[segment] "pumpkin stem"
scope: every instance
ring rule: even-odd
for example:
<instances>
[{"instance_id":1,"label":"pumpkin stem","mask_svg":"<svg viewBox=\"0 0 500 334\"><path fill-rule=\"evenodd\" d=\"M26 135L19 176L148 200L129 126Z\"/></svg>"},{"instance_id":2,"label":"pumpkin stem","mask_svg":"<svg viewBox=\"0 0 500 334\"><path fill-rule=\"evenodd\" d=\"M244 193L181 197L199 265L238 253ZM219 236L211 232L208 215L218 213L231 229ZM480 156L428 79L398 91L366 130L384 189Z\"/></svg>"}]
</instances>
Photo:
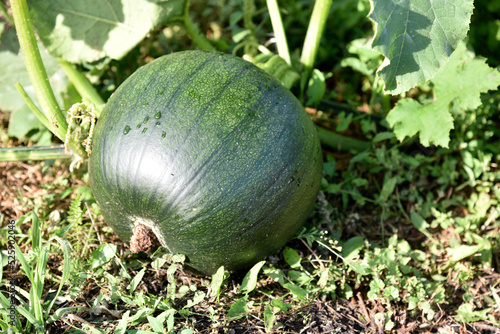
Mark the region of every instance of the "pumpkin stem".
<instances>
[{"instance_id":1,"label":"pumpkin stem","mask_svg":"<svg viewBox=\"0 0 500 334\"><path fill-rule=\"evenodd\" d=\"M152 229L148 226L140 223L137 223L132 230L133 234L130 241L130 249L132 253L137 253L144 252L148 253L153 251L157 249L160 245L160 244L155 234Z\"/></svg>"}]
</instances>

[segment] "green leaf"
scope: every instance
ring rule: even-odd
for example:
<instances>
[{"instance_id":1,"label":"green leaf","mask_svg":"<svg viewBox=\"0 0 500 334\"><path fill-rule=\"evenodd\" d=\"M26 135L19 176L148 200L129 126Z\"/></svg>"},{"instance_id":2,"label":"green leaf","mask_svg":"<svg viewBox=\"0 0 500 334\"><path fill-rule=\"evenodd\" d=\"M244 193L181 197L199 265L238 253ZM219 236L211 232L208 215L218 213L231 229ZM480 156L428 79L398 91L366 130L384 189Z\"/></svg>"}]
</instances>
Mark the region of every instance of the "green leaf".
<instances>
[{"instance_id":1,"label":"green leaf","mask_svg":"<svg viewBox=\"0 0 500 334\"><path fill-rule=\"evenodd\" d=\"M391 110L387 118L388 123L393 128L397 138L401 141L406 137L410 137L419 133L420 142L426 147L433 143L447 148L450 141L449 133L453 126L453 119L448 108L452 102L457 106L464 109L475 109L481 104L480 93L497 88L500 84L500 75L496 69L492 69L486 64L484 59L472 58L466 54L465 46L461 44L450 60L435 77L432 81L435 87L435 98L431 103L422 104L412 99L403 99L399 101L395 108Z\"/></svg>"},{"instance_id":2,"label":"green leaf","mask_svg":"<svg viewBox=\"0 0 500 334\"><path fill-rule=\"evenodd\" d=\"M193 334L194 332L193 330L188 328L185 328L183 329L179 332L177 333L182 334Z\"/></svg>"},{"instance_id":3,"label":"green leaf","mask_svg":"<svg viewBox=\"0 0 500 334\"><path fill-rule=\"evenodd\" d=\"M369 16L375 23L375 34L372 44L373 49L383 54L386 58L378 71L379 75L385 80L385 93L400 94L432 78L446 62L461 41L466 37L473 9L473 0L442 1L438 0L400 0L396 1L378 0L372 0L372 10Z\"/></svg>"},{"instance_id":4,"label":"green leaf","mask_svg":"<svg viewBox=\"0 0 500 334\"><path fill-rule=\"evenodd\" d=\"M173 311L168 314L168 317L166 321L167 323L167 329L169 333L173 330L175 323L175 317L174 319L175 310L171 310Z\"/></svg>"},{"instance_id":5,"label":"green leaf","mask_svg":"<svg viewBox=\"0 0 500 334\"><path fill-rule=\"evenodd\" d=\"M484 245L461 245L455 248L447 248L447 251L451 257L450 258L450 262L453 263L460 261L470 256L472 256L480 252L484 247Z\"/></svg>"},{"instance_id":6,"label":"green leaf","mask_svg":"<svg viewBox=\"0 0 500 334\"><path fill-rule=\"evenodd\" d=\"M187 309L188 309L193 306L200 303L201 302L205 299L206 295L204 292L197 292L192 300L188 300L187 304L182 308Z\"/></svg>"},{"instance_id":7,"label":"green leaf","mask_svg":"<svg viewBox=\"0 0 500 334\"><path fill-rule=\"evenodd\" d=\"M246 294L244 297L240 298L233 303L230 308L227 314L227 318L229 318L233 320L238 319L244 316L248 311L247 304L247 300L248 296Z\"/></svg>"},{"instance_id":8,"label":"green leaf","mask_svg":"<svg viewBox=\"0 0 500 334\"><path fill-rule=\"evenodd\" d=\"M393 176L389 173L385 175L383 186L379 196L379 197L378 201L383 203L388 201L389 196L393 194L396 185L398 180L396 176Z\"/></svg>"},{"instance_id":9,"label":"green leaf","mask_svg":"<svg viewBox=\"0 0 500 334\"><path fill-rule=\"evenodd\" d=\"M399 300L399 291L397 287L395 286L389 286L384 289L384 295L389 298L393 300Z\"/></svg>"},{"instance_id":10,"label":"green leaf","mask_svg":"<svg viewBox=\"0 0 500 334\"><path fill-rule=\"evenodd\" d=\"M411 211L410 216L412 224L420 231L424 231L430 226L425 220L422 216L417 213L413 211Z\"/></svg>"},{"instance_id":11,"label":"green leaf","mask_svg":"<svg viewBox=\"0 0 500 334\"><path fill-rule=\"evenodd\" d=\"M301 257L300 256L295 250L289 247L285 247L283 250L283 255L286 262L290 267L295 268L300 268Z\"/></svg>"},{"instance_id":12,"label":"green leaf","mask_svg":"<svg viewBox=\"0 0 500 334\"><path fill-rule=\"evenodd\" d=\"M22 306L20 306L20 305L16 307L16 311L20 313L23 316L34 326L37 333L43 333L44 331L44 326L27 310Z\"/></svg>"},{"instance_id":13,"label":"green leaf","mask_svg":"<svg viewBox=\"0 0 500 334\"><path fill-rule=\"evenodd\" d=\"M115 256L117 249L116 245L107 243L105 244L101 244L96 250L92 252L91 257L93 263L92 265L92 269L94 269L108 262Z\"/></svg>"},{"instance_id":14,"label":"green leaf","mask_svg":"<svg viewBox=\"0 0 500 334\"><path fill-rule=\"evenodd\" d=\"M162 333L164 332L164 328L162 322L161 322L157 319L151 316L148 316L147 318L149 323L150 323L154 331L158 333Z\"/></svg>"},{"instance_id":15,"label":"green leaf","mask_svg":"<svg viewBox=\"0 0 500 334\"><path fill-rule=\"evenodd\" d=\"M154 28L170 19L183 16L184 0L159 1L135 0L111 0L107 1L95 0L75 0L71 1L61 0L48 1L28 0L32 18L40 38L51 54L71 62L93 62L105 57L120 59L142 40Z\"/></svg>"},{"instance_id":16,"label":"green leaf","mask_svg":"<svg viewBox=\"0 0 500 334\"><path fill-rule=\"evenodd\" d=\"M298 299L302 301L306 301L307 299L307 297L308 291L294 284L290 283L287 283L283 285L283 287L291 291L293 295L297 297Z\"/></svg>"},{"instance_id":17,"label":"green leaf","mask_svg":"<svg viewBox=\"0 0 500 334\"><path fill-rule=\"evenodd\" d=\"M53 235L49 240L50 243L52 240L56 240L59 244L63 252L63 270L58 289L56 295L47 309L47 313L49 313L61 291L62 291L63 286L70 276L71 268L71 247L70 243L66 240L60 238L60 237Z\"/></svg>"},{"instance_id":18,"label":"green leaf","mask_svg":"<svg viewBox=\"0 0 500 334\"><path fill-rule=\"evenodd\" d=\"M42 123L29 108L26 104L24 106L17 110L11 113L9 120L8 135L11 137L21 138L25 138L30 131L37 129L43 130L44 128Z\"/></svg>"},{"instance_id":19,"label":"green leaf","mask_svg":"<svg viewBox=\"0 0 500 334\"><path fill-rule=\"evenodd\" d=\"M82 224L82 221L83 211L81 207L81 195L79 194L71 201L70 206L68 212L68 221L73 224L80 225Z\"/></svg>"},{"instance_id":20,"label":"green leaf","mask_svg":"<svg viewBox=\"0 0 500 334\"><path fill-rule=\"evenodd\" d=\"M286 275L285 274L281 269L275 268L269 267L271 268L265 268L263 272L275 282L279 283L281 285L285 284L285 279Z\"/></svg>"},{"instance_id":21,"label":"green leaf","mask_svg":"<svg viewBox=\"0 0 500 334\"><path fill-rule=\"evenodd\" d=\"M126 332L128 322L129 318L130 311L128 309L122 316L121 320L118 323L118 324L113 333L116 334L125 334Z\"/></svg>"},{"instance_id":22,"label":"green leaf","mask_svg":"<svg viewBox=\"0 0 500 334\"><path fill-rule=\"evenodd\" d=\"M323 97L325 95L326 89L325 77L323 73L318 69L314 69L309 80L307 91L307 100L306 105L313 106L317 105Z\"/></svg>"},{"instance_id":23,"label":"green leaf","mask_svg":"<svg viewBox=\"0 0 500 334\"><path fill-rule=\"evenodd\" d=\"M144 268L137 273L137 274L131 281L127 288L129 289L131 294L135 291L137 287L140 283L143 277L146 270L146 268Z\"/></svg>"},{"instance_id":24,"label":"green leaf","mask_svg":"<svg viewBox=\"0 0 500 334\"><path fill-rule=\"evenodd\" d=\"M132 325L134 325L140 322L143 322L146 317L154 312L154 310L150 308L141 308L137 311L138 312L128 319L128 322Z\"/></svg>"},{"instance_id":25,"label":"green leaf","mask_svg":"<svg viewBox=\"0 0 500 334\"><path fill-rule=\"evenodd\" d=\"M363 276L372 273L372 269L369 264L365 261L350 261L352 262L348 262L349 266L356 272Z\"/></svg>"},{"instance_id":26,"label":"green leaf","mask_svg":"<svg viewBox=\"0 0 500 334\"><path fill-rule=\"evenodd\" d=\"M15 137L23 139L31 130L40 129L45 133L49 133L42 124L31 111L15 87L15 83L20 83L34 103L40 108L36 98L35 93L25 66L23 57L19 50L19 46L14 29L10 29L2 38L2 43L0 46L0 75L0 110L12 112L10 116L8 134ZM49 79L57 100L61 104L63 100L62 96L66 90L68 85L68 80L64 72L55 58L49 55L40 44L40 51Z\"/></svg>"},{"instance_id":27,"label":"green leaf","mask_svg":"<svg viewBox=\"0 0 500 334\"><path fill-rule=\"evenodd\" d=\"M262 69L279 80L283 85L289 89L300 79L300 76L295 69L291 66L282 58L278 55L275 55L269 51L268 53L262 53L258 55L251 59L254 64Z\"/></svg>"},{"instance_id":28,"label":"green leaf","mask_svg":"<svg viewBox=\"0 0 500 334\"><path fill-rule=\"evenodd\" d=\"M210 287L211 291L210 293L210 297L216 297L220 294L221 288L225 278L225 270L223 266L221 266L213 276L212 274L212 278Z\"/></svg>"},{"instance_id":29,"label":"green leaf","mask_svg":"<svg viewBox=\"0 0 500 334\"><path fill-rule=\"evenodd\" d=\"M356 258L359 254L360 250L364 248L364 241L363 237L359 236L358 236L350 238L347 242L345 242L342 248L342 257L343 255L345 261L347 262L352 260Z\"/></svg>"},{"instance_id":30,"label":"green leaf","mask_svg":"<svg viewBox=\"0 0 500 334\"><path fill-rule=\"evenodd\" d=\"M457 312L458 316L455 317L456 320L462 322L475 322L488 319L488 315L491 314L492 308L487 308L480 310L474 310L475 305L468 303L464 303L458 308Z\"/></svg>"},{"instance_id":31,"label":"green leaf","mask_svg":"<svg viewBox=\"0 0 500 334\"><path fill-rule=\"evenodd\" d=\"M251 268L244 278L241 285L240 292L248 294L256 288L257 281L258 275L262 267L265 263L265 261L260 261Z\"/></svg>"},{"instance_id":32,"label":"green leaf","mask_svg":"<svg viewBox=\"0 0 500 334\"><path fill-rule=\"evenodd\" d=\"M372 142L375 143L389 139L394 138L394 133L390 132L379 132L372 140Z\"/></svg>"},{"instance_id":33,"label":"green leaf","mask_svg":"<svg viewBox=\"0 0 500 334\"><path fill-rule=\"evenodd\" d=\"M268 304L264 312L264 321L266 332L267 333L271 332L274 326L274 322L276 318L277 308L276 309L270 304Z\"/></svg>"},{"instance_id":34,"label":"green leaf","mask_svg":"<svg viewBox=\"0 0 500 334\"><path fill-rule=\"evenodd\" d=\"M274 299L269 303L274 307L276 307L287 314L288 310L288 309L293 305L288 303L281 301L283 300L278 299Z\"/></svg>"}]
</instances>

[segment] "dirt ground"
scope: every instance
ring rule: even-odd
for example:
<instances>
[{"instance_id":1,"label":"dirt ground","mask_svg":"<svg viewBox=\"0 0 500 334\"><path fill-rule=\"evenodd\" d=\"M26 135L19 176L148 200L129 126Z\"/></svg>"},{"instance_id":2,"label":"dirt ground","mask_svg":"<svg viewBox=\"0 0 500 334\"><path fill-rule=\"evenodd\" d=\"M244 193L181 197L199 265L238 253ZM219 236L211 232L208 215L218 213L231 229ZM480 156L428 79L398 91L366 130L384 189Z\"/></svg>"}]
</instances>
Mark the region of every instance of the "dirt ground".
<instances>
[{"instance_id":1,"label":"dirt ground","mask_svg":"<svg viewBox=\"0 0 500 334\"><path fill-rule=\"evenodd\" d=\"M289 310L288 314L281 312L276 315L274 333L308 333L312 334L327 333L384 333L384 314L385 310L382 305L372 301L364 301L360 291L351 300L319 301L312 302L298 309ZM43 198L54 192L59 193L62 189L50 189L47 185L53 184L55 179L60 178L63 168L49 168L42 172L43 168L42 164L30 164L22 162L1 162L0 167L0 204L4 217L3 222L4 228L8 223L9 219L17 219L30 208L46 205ZM417 318L411 318L405 309L396 305L394 318L395 326L391 332L398 334L412 333L465 334L499 334L500 330L484 323L462 324L455 321L451 316L447 315L446 309L439 311L432 322ZM265 333L264 321L257 315L250 315L234 321L226 322L224 326L219 327L215 326L208 317L203 316L202 306L193 322L195 329L202 333L225 333L232 334L255 333ZM490 271L486 276L479 277L476 286L471 288L481 289L487 288L489 284L500 281L500 275ZM145 280L143 289L154 294L161 294L165 286L156 284L150 284ZM69 326L59 321L50 326L50 333L66 333ZM59 207L68 209L70 198L53 202L51 210ZM99 295L99 289L93 289L89 288L84 298L88 302ZM68 177L70 182L67 186L77 186L85 183L79 179ZM87 321L92 321L92 315L83 313ZM188 273L178 279L191 279Z\"/></svg>"}]
</instances>

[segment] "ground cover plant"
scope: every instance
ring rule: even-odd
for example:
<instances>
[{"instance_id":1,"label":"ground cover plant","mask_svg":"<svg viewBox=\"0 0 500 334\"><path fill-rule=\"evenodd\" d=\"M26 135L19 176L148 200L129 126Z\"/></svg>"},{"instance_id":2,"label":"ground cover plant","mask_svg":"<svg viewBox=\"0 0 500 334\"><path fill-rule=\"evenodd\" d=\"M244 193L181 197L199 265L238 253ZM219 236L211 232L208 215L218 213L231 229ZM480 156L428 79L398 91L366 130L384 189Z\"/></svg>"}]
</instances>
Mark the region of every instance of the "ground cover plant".
<instances>
[{"instance_id":1,"label":"ground cover plant","mask_svg":"<svg viewBox=\"0 0 500 334\"><path fill-rule=\"evenodd\" d=\"M249 1L27 1L2 2L0 53L0 158L2 258L0 295L1 309L0 328L7 333L390 333L500 333L500 259L499 255L500 139L499 49L500 29L497 4L484 1L427 2L415 1ZM306 224L285 247L247 270L229 274L222 266L212 275L201 275L188 269L183 254L170 254L161 248L148 253L133 254L105 222L89 186L88 153L91 149L94 125L111 94L139 67L167 53L197 49L230 52L260 67L279 80L299 99L315 124L322 145L323 169L320 192Z\"/></svg>"}]
</instances>

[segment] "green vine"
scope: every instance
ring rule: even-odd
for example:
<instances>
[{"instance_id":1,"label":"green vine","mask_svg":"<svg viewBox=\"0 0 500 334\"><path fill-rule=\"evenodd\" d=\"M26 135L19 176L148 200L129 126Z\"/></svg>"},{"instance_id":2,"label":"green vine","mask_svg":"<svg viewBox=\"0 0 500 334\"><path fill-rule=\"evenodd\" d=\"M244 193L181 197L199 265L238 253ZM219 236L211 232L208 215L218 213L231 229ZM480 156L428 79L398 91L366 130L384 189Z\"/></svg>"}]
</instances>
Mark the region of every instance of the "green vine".
<instances>
[{"instance_id":1,"label":"green vine","mask_svg":"<svg viewBox=\"0 0 500 334\"><path fill-rule=\"evenodd\" d=\"M47 74L40 55L37 42L31 22L27 5L26 0L11 0L11 7L20 46L28 73L35 90L36 95L41 107L43 113L48 120L52 120L49 129L59 138L63 141L67 129L67 125L64 114L61 110L57 102L49 82Z\"/></svg>"},{"instance_id":2,"label":"green vine","mask_svg":"<svg viewBox=\"0 0 500 334\"><path fill-rule=\"evenodd\" d=\"M291 65L291 60L288 47L286 36L280 14L278 5L276 0L267 0L267 5L270 16L273 29L276 41L279 56L285 60L288 65Z\"/></svg>"},{"instance_id":3,"label":"green vine","mask_svg":"<svg viewBox=\"0 0 500 334\"><path fill-rule=\"evenodd\" d=\"M214 46L210 42L206 37L206 36L201 33L198 27L191 19L189 15L189 11L190 1L186 0L183 15L182 17L183 25L186 31L191 37L196 44L203 50L207 51L211 51L215 50Z\"/></svg>"},{"instance_id":4,"label":"green vine","mask_svg":"<svg viewBox=\"0 0 500 334\"><path fill-rule=\"evenodd\" d=\"M329 12L333 0L316 0L306 35L301 57L302 70L301 79L301 100L303 98L307 84L311 75L319 48L321 38L323 34Z\"/></svg>"}]
</instances>

